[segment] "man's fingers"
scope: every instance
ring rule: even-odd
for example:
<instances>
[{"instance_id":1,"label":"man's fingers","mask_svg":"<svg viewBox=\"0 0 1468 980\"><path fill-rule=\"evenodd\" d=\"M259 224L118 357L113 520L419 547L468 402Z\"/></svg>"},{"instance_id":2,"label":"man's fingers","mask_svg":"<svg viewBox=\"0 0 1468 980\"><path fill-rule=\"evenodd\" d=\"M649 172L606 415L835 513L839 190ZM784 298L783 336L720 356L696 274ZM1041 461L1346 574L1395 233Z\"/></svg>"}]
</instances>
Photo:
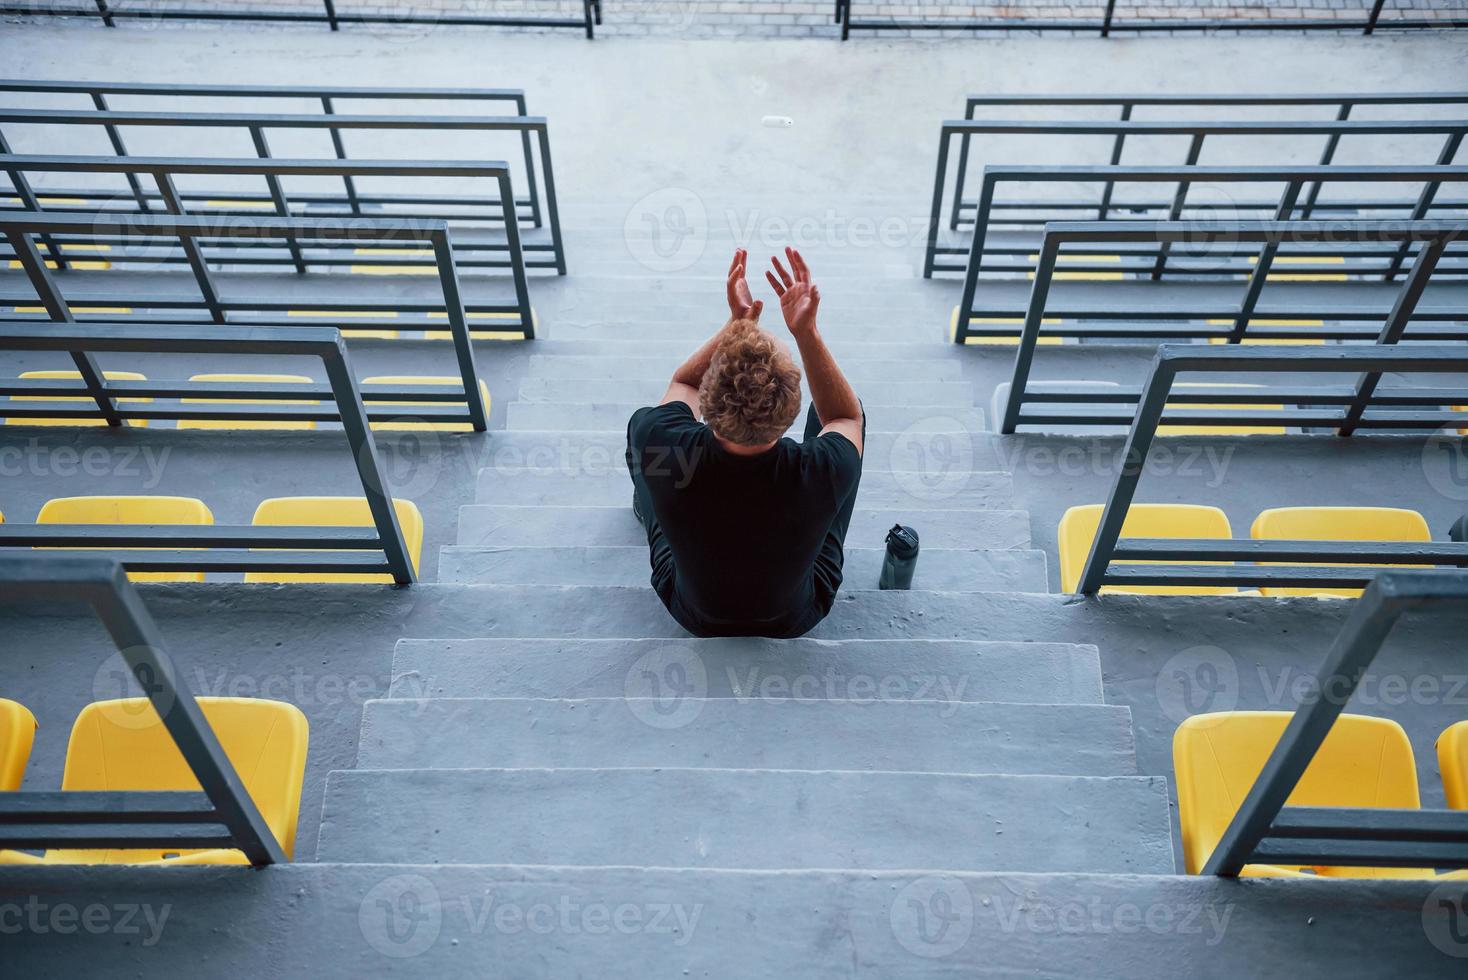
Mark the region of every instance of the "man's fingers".
<instances>
[{"instance_id":1,"label":"man's fingers","mask_svg":"<svg viewBox=\"0 0 1468 980\"><path fill-rule=\"evenodd\" d=\"M795 282L776 256L772 256L771 260L782 281L786 287L792 286Z\"/></svg>"},{"instance_id":2,"label":"man's fingers","mask_svg":"<svg viewBox=\"0 0 1468 980\"><path fill-rule=\"evenodd\" d=\"M750 308L748 315L748 319L758 320L762 312L763 304L763 300L755 300Z\"/></svg>"},{"instance_id":3,"label":"man's fingers","mask_svg":"<svg viewBox=\"0 0 1468 980\"><path fill-rule=\"evenodd\" d=\"M808 267L799 252L792 247L787 246L786 252L797 281L801 281L808 282L810 278Z\"/></svg>"},{"instance_id":4,"label":"man's fingers","mask_svg":"<svg viewBox=\"0 0 1468 980\"><path fill-rule=\"evenodd\" d=\"M765 274L768 281L775 291L778 296L783 296L785 292L785 288L776 278L773 272L767 270Z\"/></svg>"},{"instance_id":5,"label":"man's fingers","mask_svg":"<svg viewBox=\"0 0 1468 980\"><path fill-rule=\"evenodd\" d=\"M741 266L744 255L743 249L736 249L733 257L729 271L731 278Z\"/></svg>"}]
</instances>

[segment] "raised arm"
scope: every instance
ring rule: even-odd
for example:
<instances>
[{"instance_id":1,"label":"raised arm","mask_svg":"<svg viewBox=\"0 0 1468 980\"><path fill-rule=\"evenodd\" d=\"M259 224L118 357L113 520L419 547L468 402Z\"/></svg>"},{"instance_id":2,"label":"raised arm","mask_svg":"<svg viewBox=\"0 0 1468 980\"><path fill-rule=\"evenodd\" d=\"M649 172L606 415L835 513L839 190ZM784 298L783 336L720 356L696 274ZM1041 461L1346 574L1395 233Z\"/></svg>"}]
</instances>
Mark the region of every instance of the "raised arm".
<instances>
[{"instance_id":1,"label":"raised arm","mask_svg":"<svg viewBox=\"0 0 1468 980\"><path fill-rule=\"evenodd\" d=\"M782 313L801 353L804 370L816 410L822 424L822 434L831 431L838 432L852 442L860 453L863 449L861 404L820 335L816 322L820 296L819 289L812 283L809 269L798 251L787 247L786 254L792 269L788 273L777 257L772 259L775 271L766 271L767 279L780 297Z\"/></svg>"},{"instance_id":2,"label":"raised arm","mask_svg":"<svg viewBox=\"0 0 1468 980\"><path fill-rule=\"evenodd\" d=\"M758 320L763 308L763 301L752 301L746 279L747 251L737 248L726 281L726 293L731 316L720 329L684 362L674 373L669 386L659 404L681 401L687 404L696 417L700 415L698 388L719 344L735 322L741 320Z\"/></svg>"}]
</instances>

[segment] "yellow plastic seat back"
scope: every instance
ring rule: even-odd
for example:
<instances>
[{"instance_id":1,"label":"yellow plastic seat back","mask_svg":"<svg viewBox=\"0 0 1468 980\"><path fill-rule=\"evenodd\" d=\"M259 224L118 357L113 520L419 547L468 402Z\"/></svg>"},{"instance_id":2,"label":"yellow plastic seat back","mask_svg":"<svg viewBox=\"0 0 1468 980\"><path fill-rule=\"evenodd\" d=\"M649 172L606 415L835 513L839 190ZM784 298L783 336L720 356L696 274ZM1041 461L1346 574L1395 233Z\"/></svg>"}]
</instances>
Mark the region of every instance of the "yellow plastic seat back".
<instances>
[{"instance_id":1,"label":"yellow plastic seat back","mask_svg":"<svg viewBox=\"0 0 1468 980\"><path fill-rule=\"evenodd\" d=\"M198 705L263 818L288 856L293 853L310 729L302 711L289 703L257 699L200 697ZM61 788L67 791L198 791L200 786L147 698L128 698L92 703L82 710L72 730ZM111 850L60 850L47 853L47 862L80 863L135 863L163 860L177 854L185 863L236 864L246 861L240 852L226 849L167 851L155 849L115 849Z\"/></svg>"},{"instance_id":2,"label":"yellow plastic seat back","mask_svg":"<svg viewBox=\"0 0 1468 980\"><path fill-rule=\"evenodd\" d=\"M9 424L32 426L57 426L90 427L105 426L107 421L100 419L37 418L16 418L9 420ZM74 370L41 370L21 373L18 377L22 379L49 380L81 380L81 373ZM93 399L86 397L52 396L13 396L11 401L80 402L95 403ZM147 381L143 374L127 371L102 371L104 379L111 381ZM152 398L119 398L116 402L137 404L153 402ZM130 421L130 426L147 427L148 419Z\"/></svg>"},{"instance_id":3,"label":"yellow plastic seat back","mask_svg":"<svg viewBox=\"0 0 1468 980\"><path fill-rule=\"evenodd\" d=\"M257 507L252 523L256 525L281 526L372 526L373 522L366 499L351 497L288 497L266 499ZM248 572L245 577L246 582L269 583L392 583L391 575L317 572ZM424 522L420 511L412 501L394 498L394 506L414 570L418 569L424 535Z\"/></svg>"},{"instance_id":4,"label":"yellow plastic seat back","mask_svg":"<svg viewBox=\"0 0 1468 980\"><path fill-rule=\"evenodd\" d=\"M1421 514L1409 509L1378 507L1287 507L1266 510L1260 513L1252 525L1251 534L1254 539L1345 541L1431 541L1431 532ZM1326 596L1359 597L1363 590L1342 588L1261 587L1260 592L1267 596ZM1420 566L1381 566L1367 567L1424 567Z\"/></svg>"},{"instance_id":5,"label":"yellow plastic seat back","mask_svg":"<svg viewBox=\"0 0 1468 980\"><path fill-rule=\"evenodd\" d=\"M308 430L316 428L316 421L269 421L182 419L177 422L177 429L220 430ZM312 379L306 376L274 374L196 374L189 381L223 383L275 383L286 384L297 383L310 384ZM235 399L187 398L181 400L181 404L201 404L219 407L262 404L271 405L318 405L316 400L291 401L274 399Z\"/></svg>"},{"instance_id":6,"label":"yellow plastic seat back","mask_svg":"<svg viewBox=\"0 0 1468 980\"><path fill-rule=\"evenodd\" d=\"M37 524L73 524L212 525L215 519L207 506L196 498L169 496L84 496L52 499L44 504L37 519ZM137 572L129 574L130 580L144 582L202 582L206 578L202 572Z\"/></svg>"},{"instance_id":7,"label":"yellow plastic seat back","mask_svg":"<svg viewBox=\"0 0 1468 980\"><path fill-rule=\"evenodd\" d=\"M441 406L449 403L389 401L383 401L375 397L372 390L373 385L429 385L462 387L462 379L458 377L428 376L377 376L364 379L361 384L361 394L365 402L371 402L371 407L380 408L386 406ZM470 423L395 421L391 422L372 422L369 427L375 431L422 431L465 432L474 431ZM486 382L481 379L478 383L481 400L487 417L491 408L491 396ZM404 418L411 418L413 413L404 411Z\"/></svg>"},{"instance_id":8,"label":"yellow plastic seat back","mask_svg":"<svg viewBox=\"0 0 1468 980\"><path fill-rule=\"evenodd\" d=\"M30 755L37 726L36 719L28 709L14 700L0 699L0 791L13 791L20 787Z\"/></svg>"},{"instance_id":9,"label":"yellow plastic seat back","mask_svg":"<svg viewBox=\"0 0 1468 980\"><path fill-rule=\"evenodd\" d=\"M1173 538L1232 539L1231 528L1226 515L1216 507L1186 504L1134 504L1129 509L1122 531L1122 537L1149 538ZM1072 506L1063 515L1058 528L1058 547L1062 592L1075 592L1097 531L1103 508L1100 504ZM1100 591L1107 593L1164 595L1207 595L1236 594L1236 589L1226 586L1135 586L1123 588L1106 586ZM1211 562L1205 564L1231 564L1226 562Z\"/></svg>"},{"instance_id":10,"label":"yellow plastic seat back","mask_svg":"<svg viewBox=\"0 0 1468 980\"><path fill-rule=\"evenodd\" d=\"M1286 434L1286 428L1282 426L1253 426L1220 424L1196 426L1170 425L1159 425L1156 431L1158 435L1188 436ZM1240 412L1280 412L1285 407L1281 404L1258 403L1236 404L1214 404L1168 403L1165 408L1180 410L1230 410ZM1227 388L1260 388L1260 385L1243 384L1176 382L1172 389L1194 387Z\"/></svg>"},{"instance_id":11,"label":"yellow plastic seat back","mask_svg":"<svg viewBox=\"0 0 1468 980\"><path fill-rule=\"evenodd\" d=\"M1437 742L1437 754L1448 807L1460 810L1468 810L1468 720L1452 725L1442 733Z\"/></svg>"},{"instance_id":12,"label":"yellow plastic seat back","mask_svg":"<svg viewBox=\"0 0 1468 980\"><path fill-rule=\"evenodd\" d=\"M1195 715L1182 722L1173 737L1173 755L1185 865L1188 874L1200 873L1272 752L1293 713L1238 711ZM1420 802L1413 751L1404 730L1392 720L1342 713L1286 803L1291 806L1418 809ZM1429 870L1316 866L1314 873L1333 877L1404 878L1432 877ZM1265 865L1245 867L1245 876L1287 876L1298 869Z\"/></svg>"}]
</instances>

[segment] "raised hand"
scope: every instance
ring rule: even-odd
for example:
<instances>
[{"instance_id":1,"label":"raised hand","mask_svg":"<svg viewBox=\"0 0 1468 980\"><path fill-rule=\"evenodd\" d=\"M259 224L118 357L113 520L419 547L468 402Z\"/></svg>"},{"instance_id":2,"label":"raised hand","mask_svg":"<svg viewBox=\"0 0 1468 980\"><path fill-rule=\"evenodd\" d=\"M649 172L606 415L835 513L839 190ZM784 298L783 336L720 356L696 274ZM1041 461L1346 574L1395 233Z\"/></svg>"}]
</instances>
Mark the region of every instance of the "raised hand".
<instances>
[{"instance_id":1,"label":"raised hand","mask_svg":"<svg viewBox=\"0 0 1468 980\"><path fill-rule=\"evenodd\" d=\"M787 271L776 256L771 259L775 272L766 270L766 277L780 299L782 314L791 333L797 337L816 332L816 316L820 301L819 289L812 283L809 269L799 252L788 246L785 251L793 273Z\"/></svg>"},{"instance_id":2,"label":"raised hand","mask_svg":"<svg viewBox=\"0 0 1468 980\"><path fill-rule=\"evenodd\" d=\"M732 319L758 320L763 308L763 301L752 300L746 277L747 252L743 249L736 249L729 271L726 283L727 298Z\"/></svg>"}]
</instances>

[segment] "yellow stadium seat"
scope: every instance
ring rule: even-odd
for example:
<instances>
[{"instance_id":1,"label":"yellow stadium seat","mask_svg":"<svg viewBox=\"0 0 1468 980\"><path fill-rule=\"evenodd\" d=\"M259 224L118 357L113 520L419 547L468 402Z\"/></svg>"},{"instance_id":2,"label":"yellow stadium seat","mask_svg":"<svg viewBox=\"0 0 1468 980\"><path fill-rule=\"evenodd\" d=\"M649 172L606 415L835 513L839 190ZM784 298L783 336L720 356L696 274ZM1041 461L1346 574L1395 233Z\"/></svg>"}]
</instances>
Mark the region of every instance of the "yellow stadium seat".
<instances>
[{"instance_id":1,"label":"yellow stadium seat","mask_svg":"<svg viewBox=\"0 0 1468 980\"><path fill-rule=\"evenodd\" d=\"M254 515L252 524L271 526L372 526L373 522L366 499L353 497L288 497L267 499L260 504ZM392 577L388 574L259 572L248 572L245 577L246 582L270 583L392 583ZM414 570L418 569L424 535L424 522L420 511L412 501L394 498L394 506Z\"/></svg>"},{"instance_id":2,"label":"yellow stadium seat","mask_svg":"<svg viewBox=\"0 0 1468 980\"><path fill-rule=\"evenodd\" d=\"M197 703L262 817L288 856L293 853L309 737L309 724L299 708L284 702L257 699L200 697ZM129 698L92 703L82 710L72 730L62 782L62 791L199 791L200 785L147 698ZM234 849L203 849L168 851L155 849L53 850L40 857L0 851L0 864L70 863L75 864L246 864L244 854Z\"/></svg>"},{"instance_id":3,"label":"yellow stadium seat","mask_svg":"<svg viewBox=\"0 0 1468 980\"><path fill-rule=\"evenodd\" d=\"M1293 715L1289 712L1237 711L1195 715L1182 722L1173 736L1173 752L1180 828L1187 874L1200 874ZM1291 806L1417 809L1420 803L1413 752L1405 731L1392 720L1342 713L1286 803ZM1310 870L1321 876L1363 878L1432 878L1431 870L1316 866ZM1250 864L1243 871L1246 876L1291 877L1304 873L1299 868Z\"/></svg>"},{"instance_id":4,"label":"yellow stadium seat","mask_svg":"<svg viewBox=\"0 0 1468 980\"><path fill-rule=\"evenodd\" d=\"M965 345L985 346L983 345L1018 346L1024 320L1019 318L974 317L970 322L984 324L1005 324L1014 326L1013 336L971 336L965 338ZM960 308L956 305L951 312L948 334L948 341L953 342L956 337ZM1037 345L1044 346L1062 345L1064 339L1054 334L1046 334L1042 332L1037 338ZM1057 318L1042 318L1042 325L1056 325L1062 321Z\"/></svg>"},{"instance_id":5,"label":"yellow stadium seat","mask_svg":"<svg viewBox=\"0 0 1468 980\"><path fill-rule=\"evenodd\" d=\"M1286 427L1276 426L1210 425L1205 426L1159 425L1156 431L1158 435L1233 435L1286 434ZM1284 406L1280 404L1251 403L1239 405L1219 404L1179 404L1169 403L1166 407L1170 409L1191 410L1195 409L1251 411L1282 411ZM1263 386L1248 384L1233 384L1178 382L1173 385L1173 389L1190 387L1231 388L1257 388Z\"/></svg>"},{"instance_id":6,"label":"yellow stadium seat","mask_svg":"<svg viewBox=\"0 0 1468 980\"><path fill-rule=\"evenodd\" d=\"M1122 537L1147 538L1191 538L1227 540L1232 538L1232 531L1226 515L1216 507L1186 504L1134 504L1129 509L1122 530ZM1063 515L1058 528L1058 546L1062 592L1075 593L1099 525L1103 506L1094 504L1070 507ZM1233 586L1134 586L1125 588L1104 586L1102 593L1166 595L1237 595ZM1208 564L1231 564L1226 562L1209 562Z\"/></svg>"},{"instance_id":7,"label":"yellow stadium seat","mask_svg":"<svg viewBox=\"0 0 1468 980\"><path fill-rule=\"evenodd\" d=\"M32 748L37 723L32 713L22 705L12 700L0 699L0 791L13 791L20 787Z\"/></svg>"},{"instance_id":8,"label":"yellow stadium seat","mask_svg":"<svg viewBox=\"0 0 1468 980\"><path fill-rule=\"evenodd\" d=\"M82 496L52 499L44 504L37 519L37 524L72 524L213 525L213 515L203 502L195 498L167 496ZM205 577L203 572L136 572L128 574L131 581L150 582L203 582Z\"/></svg>"},{"instance_id":9,"label":"yellow stadium seat","mask_svg":"<svg viewBox=\"0 0 1468 980\"><path fill-rule=\"evenodd\" d=\"M1325 344L1323 339L1307 338L1249 338L1246 333L1245 338L1240 341L1240 345L1261 345L1312 346ZM1324 327L1324 320L1307 320L1252 319L1248 323L1248 327L1261 326ZM1207 324L1231 326L1235 321L1228 319L1208 319ZM1228 340L1218 337L1211 337L1208 343L1216 345L1226 344Z\"/></svg>"},{"instance_id":10,"label":"yellow stadium seat","mask_svg":"<svg viewBox=\"0 0 1468 980\"><path fill-rule=\"evenodd\" d=\"M1436 745L1440 772L1444 787L1447 804L1451 809L1468 810L1468 721L1461 721L1447 728L1440 736Z\"/></svg>"},{"instance_id":11,"label":"yellow stadium seat","mask_svg":"<svg viewBox=\"0 0 1468 980\"><path fill-rule=\"evenodd\" d=\"M1274 508L1261 512L1252 525L1251 536L1256 539L1346 541L1392 541L1423 542L1431 540L1431 533L1423 517L1414 510L1379 507L1325 507ZM1363 589L1261 587L1261 594L1268 596L1326 596L1359 597ZM1371 567L1423 567L1372 565Z\"/></svg>"},{"instance_id":12,"label":"yellow stadium seat","mask_svg":"<svg viewBox=\"0 0 1468 980\"><path fill-rule=\"evenodd\" d=\"M245 421L184 419L177 422L178 429L229 430L308 430L316 428L316 421ZM189 380L194 382L293 383L310 384L312 378L296 375L264 374L225 374L194 374ZM202 404L220 406L265 404L270 405L319 405L317 400L291 401L268 399L238 399L187 398L181 400L183 404Z\"/></svg>"},{"instance_id":13,"label":"yellow stadium seat","mask_svg":"<svg viewBox=\"0 0 1468 980\"><path fill-rule=\"evenodd\" d=\"M462 387L461 377L421 376L377 376L363 379L361 391L364 402L370 402L373 407L394 406L436 405L440 407L449 403L401 401L382 401L373 397L370 385L429 385ZM403 431L426 430L449 432L463 432L474 431L470 423L400 422L376 422L369 424L373 431ZM491 398L486 382L481 379L478 383L481 399L487 417L491 408ZM411 417L411 413L405 411L404 416Z\"/></svg>"},{"instance_id":14,"label":"yellow stadium seat","mask_svg":"<svg viewBox=\"0 0 1468 980\"><path fill-rule=\"evenodd\" d=\"M105 426L107 421L100 419L39 418L17 418L9 420L10 424L33 426L65 426L82 427ZM81 375L79 371L58 370L27 371L18 376L22 379L49 380L79 380ZM95 403L93 399L85 397L13 396L12 401L79 402ZM142 374L128 371L103 371L104 380L115 381L143 381L147 378ZM119 404L126 403L138 404L152 402L151 398L121 398L116 400ZM134 426L145 427L149 424L147 420L136 420L129 423Z\"/></svg>"},{"instance_id":15,"label":"yellow stadium seat","mask_svg":"<svg viewBox=\"0 0 1468 980\"><path fill-rule=\"evenodd\" d=\"M525 339L523 329L498 330L474 329L475 321L517 320L520 314L509 312L466 312L466 321L470 327L470 340L507 340L516 341ZM454 338L450 330L431 330L424 333L424 340L450 341ZM427 313L428 320L448 320L447 313L442 311L431 311ZM539 325L537 310L531 308L531 330L538 335Z\"/></svg>"}]
</instances>

